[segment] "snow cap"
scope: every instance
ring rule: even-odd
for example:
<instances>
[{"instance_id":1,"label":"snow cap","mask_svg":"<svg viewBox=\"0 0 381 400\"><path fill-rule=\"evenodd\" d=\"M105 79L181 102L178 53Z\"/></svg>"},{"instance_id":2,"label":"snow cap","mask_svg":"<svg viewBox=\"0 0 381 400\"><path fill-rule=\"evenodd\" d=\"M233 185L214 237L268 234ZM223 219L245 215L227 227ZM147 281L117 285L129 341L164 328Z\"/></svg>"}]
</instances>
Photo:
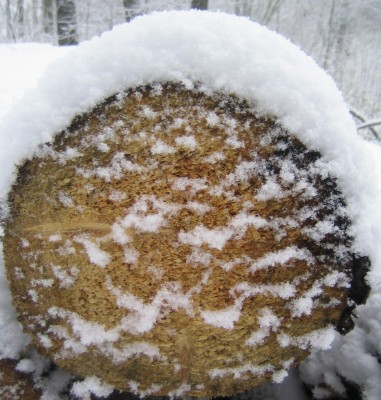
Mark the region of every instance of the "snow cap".
<instances>
[{"instance_id":1,"label":"snow cap","mask_svg":"<svg viewBox=\"0 0 381 400\"><path fill-rule=\"evenodd\" d=\"M368 157L366 145L357 135L355 127L341 94L330 77L309 57L283 37L245 18L221 13L195 11L164 11L136 18L132 23L120 25L100 37L81 44L65 57L53 63L39 82L37 89L29 92L5 118L0 130L1 160L0 195L5 197L14 178L15 164L19 164L35 150L37 145L51 140L54 134L65 128L75 116L89 110L102 100L119 91L157 81L175 81L190 86L199 81L208 89L237 95L254 103L258 114L274 116L280 124L294 134L308 147L320 151L331 172L338 177L340 186L348 200L354 221L359 221L358 229L363 237L358 247L367 253L371 253L374 242L368 220L365 215L374 215L375 208L368 214L369 207L374 207L367 201L381 191L373 187L374 160Z\"/></svg>"}]
</instances>

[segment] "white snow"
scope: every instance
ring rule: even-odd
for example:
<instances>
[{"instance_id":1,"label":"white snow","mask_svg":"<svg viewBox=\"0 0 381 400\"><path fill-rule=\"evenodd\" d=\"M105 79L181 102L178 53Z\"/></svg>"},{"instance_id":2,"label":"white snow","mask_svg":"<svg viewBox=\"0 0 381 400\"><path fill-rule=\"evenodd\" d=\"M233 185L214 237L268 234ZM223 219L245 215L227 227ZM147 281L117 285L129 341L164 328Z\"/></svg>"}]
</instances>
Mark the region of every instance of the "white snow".
<instances>
[{"instance_id":1,"label":"white snow","mask_svg":"<svg viewBox=\"0 0 381 400\"><path fill-rule=\"evenodd\" d=\"M57 265L54 265L50 268L52 268L53 273L58 280L60 281L59 285L61 288L65 288L71 286L76 280L76 278L79 272L79 270L77 267L73 266L69 268L63 268Z\"/></svg>"},{"instance_id":2,"label":"white snow","mask_svg":"<svg viewBox=\"0 0 381 400\"><path fill-rule=\"evenodd\" d=\"M153 146L151 149L151 153L154 155L160 154L165 155L174 153L176 150L175 148L165 143L161 140L158 140Z\"/></svg>"},{"instance_id":3,"label":"white snow","mask_svg":"<svg viewBox=\"0 0 381 400\"><path fill-rule=\"evenodd\" d=\"M192 193L196 193L196 192L204 190L208 188L208 186L205 179L203 178L196 178L180 177L175 179L172 185L172 189L174 190L183 191L189 188L191 189Z\"/></svg>"},{"instance_id":4,"label":"white snow","mask_svg":"<svg viewBox=\"0 0 381 400\"><path fill-rule=\"evenodd\" d=\"M148 388L144 390L140 388L140 384L138 382L131 380L128 381L129 388L131 392L137 395L141 398L145 398L147 396L153 395L159 391L162 387L161 385L153 384Z\"/></svg>"},{"instance_id":5,"label":"white snow","mask_svg":"<svg viewBox=\"0 0 381 400\"><path fill-rule=\"evenodd\" d=\"M108 277L106 281L107 288L116 298L117 305L130 311L130 313L124 319L122 325L124 330L133 334L140 333L144 333L150 331L153 327L168 311L182 309L189 315L193 315L193 310L189 294L184 294L180 285L176 282L168 283L162 287L156 294L151 303L145 303L138 297L113 285L112 280Z\"/></svg>"},{"instance_id":6,"label":"white snow","mask_svg":"<svg viewBox=\"0 0 381 400\"><path fill-rule=\"evenodd\" d=\"M181 147L181 146L187 148L191 150L193 150L196 148L197 144L197 142L194 136L192 135L188 135L190 136L180 136L175 139L176 144Z\"/></svg>"},{"instance_id":7,"label":"white snow","mask_svg":"<svg viewBox=\"0 0 381 400\"><path fill-rule=\"evenodd\" d=\"M65 193L61 192L60 191L58 198L59 201L63 206L68 207L73 207L74 205L73 201L71 197L66 195Z\"/></svg>"},{"instance_id":8,"label":"white snow","mask_svg":"<svg viewBox=\"0 0 381 400\"><path fill-rule=\"evenodd\" d=\"M226 242L236 237L239 238L243 235L250 226L261 228L267 225L267 221L260 217L245 214L245 212L241 212L231 219L225 227L219 227L212 229L210 229L201 224L196 226L194 229L188 232L180 231L178 237L180 242L194 246L200 247L204 243L208 245L210 248L214 248L220 250L225 246Z\"/></svg>"},{"instance_id":9,"label":"white snow","mask_svg":"<svg viewBox=\"0 0 381 400\"><path fill-rule=\"evenodd\" d=\"M277 264L285 264L289 261L293 259L298 260L305 260L309 264L313 263L314 259L311 253L306 249L301 249L294 246L290 246L275 252L268 253L264 256L262 258L258 259L251 265L250 270L252 272L262 269L275 266Z\"/></svg>"},{"instance_id":10,"label":"white snow","mask_svg":"<svg viewBox=\"0 0 381 400\"><path fill-rule=\"evenodd\" d=\"M110 385L101 381L98 377L93 376L91 377L87 377L82 381L75 382L72 387L71 393L80 398L84 400L91 400L91 393L101 398L104 398L110 395L113 391L113 387Z\"/></svg>"},{"instance_id":11,"label":"white snow","mask_svg":"<svg viewBox=\"0 0 381 400\"><path fill-rule=\"evenodd\" d=\"M92 241L85 235L78 235L74 237L75 242L82 244L86 252L90 262L102 268L104 268L109 264L111 260L111 255L106 252L99 247L99 244Z\"/></svg>"},{"instance_id":12,"label":"white snow","mask_svg":"<svg viewBox=\"0 0 381 400\"><path fill-rule=\"evenodd\" d=\"M162 81L182 82L191 88L194 82L201 82L207 90L233 93L254 103L258 114L274 116L282 126L297 136L305 145L322 153L321 163L325 170L338 178L338 183L346 199L355 237L355 250L371 257L372 267L368 277L372 290L368 303L355 309L357 317L354 330L343 337L329 329L296 339L279 332L278 339L282 345L313 346L323 349L314 352L302 367L304 381L315 385L324 382L340 391L340 384L333 378L339 374L362 386L365 398L371 400L381 397L381 368L376 355L380 354L381 330L381 214L381 150L359 137L340 93L331 79L308 57L284 38L246 19L223 14L192 11L156 13L135 20L67 52L66 57L50 65L35 89L28 92L17 104L13 105L24 91L36 86L36 77L40 75L49 61L65 51L56 49L46 52L38 45L0 46L3 79L0 84L0 176L0 195L5 199L15 175L15 166L38 150L38 145L51 140L55 133L65 128L74 116L88 110L109 95L143 84ZM12 306L2 262L0 268L0 357L18 358L29 341L22 333ZM168 302L170 309L189 308L189 298L178 288L161 292L153 305L145 305L136 301L131 303L128 294L120 292L120 306L131 308L137 313L135 322L143 318L140 310L149 311L141 329L147 329L158 317L158 307ZM227 229L211 230L199 225L194 231L181 233L180 239L197 247L205 243L212 248L221 249L227 241L233 238L236 231L250 224L256 226L257 221L245 222L243 217L232 221ZM219 326L232 327L243 300L263 290L270 291L283 298L293 297L294 286L259 288L247 286L235 287L236 302L227 318L221 319L222 315L210 314L205 318ZM132 210L121 223L125 230L137 223L148 231L163 225L170 213L158 208L156 214L145 215L144 210ZM82 244L91 262L103 268L110 262L110 256L95 243L84 237L77 237L76 241ZM229 141L233 147L241 146L234 133L234 121L221 121L215 113L206 116L208 125L213 127L223 123L230 129ZM269 179L266 187L257 194L258 199L282 198L279 183ZM108 170L96 171L96 175L108 180L119 177L117 171L136 167L116 161ZM247 364L238 370L213 371L213 377L227 374L262 373L267 368ZM322 221L317 230L305 232L318 240L335 229L330 221ZM318 287L294 306L297 315L309 310ZM233 174L232 180L247 180L257 167L254 163ZM151 148L152 154L168 154L176 150L163 141L158 141ZM21 61L22 71L6 67L19 57L23 47L32 63ZM83 339L94 327L78 324L72 319L77 334ZM281 176L284 182L293 182L292 167L283 169ZM73 206L71 198L63 193L58 200L68 207ZM192 149L194 143L189 136L178 143ZM223 154L215 153L208 158L211 163L223 159ZM155 118L154 111L145 109L143 113L146 118ZM85 394L89 380L75 389ZM284 374L268 368L278 381ZM262 260L262 269L278 260ZM70 345L81 350L81 341L73 340ZM57 268L56 277L62 282L61 273ZM58 326L56 334L67 335ZM299 188L309 190L303 181ZM116 195L112 198L118 202L123 198ZM67 243L61 251L72 248ZM178 393L186 391L186 387L180 387ZM69 151L67 157L78 156Z\"/></svg>"},{"instance_id":13,"label":"white snow","mask_svg":"<svg viewBox=\"0 0 381 400\"><path fill-rule=\"evenodd\" d=\"M43 74L48 65L53 61L66 55L71 49L70 47L56 47L46 44L26 43L14 45L10 44L4 45L0 45L0 55L1 65L0 67L2 79L0 81L0 119L5 116L16 102L29 90L35 88L37 81Z\"/></svg>"}]
</instances>

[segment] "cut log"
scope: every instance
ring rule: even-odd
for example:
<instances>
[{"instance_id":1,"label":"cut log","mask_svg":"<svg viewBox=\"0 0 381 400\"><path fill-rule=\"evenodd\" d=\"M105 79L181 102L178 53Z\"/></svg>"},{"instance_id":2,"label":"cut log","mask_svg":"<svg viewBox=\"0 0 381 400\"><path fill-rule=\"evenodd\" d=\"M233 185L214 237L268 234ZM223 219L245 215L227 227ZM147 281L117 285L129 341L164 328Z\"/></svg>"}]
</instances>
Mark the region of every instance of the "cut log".
<instances>
[{"instance_id":1,"label":"cut log","mask_svg":"<svg viewBox=\"0 0 381 400\"><path fill-rule=\"evenodd\" d=\"M135 88L111 97L87 114L79 117L63 132L19 168L18 179L9 196L10 215L5 229L4 250L8 277L20 320L39 350L63 368L79 376L96 376L120 390L159 395L223 396L243 391L268 380L281 381L288 369L305 358L311 346L324 348L347 303L353 260L346 205L334 177L326 174L319 153L306 147L272 118L257 117L254 105L232 95L204 92L201 87L191 89L169 82Z\"/></svg>"}]
</instances>

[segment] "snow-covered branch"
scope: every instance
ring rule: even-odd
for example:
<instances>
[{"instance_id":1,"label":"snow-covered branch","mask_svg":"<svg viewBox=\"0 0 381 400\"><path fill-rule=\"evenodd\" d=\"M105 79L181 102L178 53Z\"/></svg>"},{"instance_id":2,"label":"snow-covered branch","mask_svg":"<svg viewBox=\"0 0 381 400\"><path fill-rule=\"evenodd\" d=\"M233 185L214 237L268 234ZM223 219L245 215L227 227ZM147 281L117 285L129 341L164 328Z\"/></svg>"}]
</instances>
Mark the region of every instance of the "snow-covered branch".
<instances>
[{"instance_id":1,"label":"snow-covered branch","mask_svg":"<svg viewBox=\"0 0 381 400\"><path fill-rule=\"evenodd\" d=\"M358 130L375 126L380 125L381 125L381 118L372 121L368 121L361 124L357 126L357 130Z\"/></svg>"},{"instance_id":2,"label":"snow-covered branch","mask_svg":"<svg viewBox=\"0 0 381 400\"><path fill-rule=\"evenodd\" d=\"M351 115L353 116L356 121L360 121L360 123L356 126L357 130L368 128L369 130L372 134L374 138L380 141L381 139L380 135L377 130L373 128L375 126L380 124L381 120L381 119L379 119L371 121L366 117L359 111L351 107L350 110Z\"/></svg>"}]
</instances>

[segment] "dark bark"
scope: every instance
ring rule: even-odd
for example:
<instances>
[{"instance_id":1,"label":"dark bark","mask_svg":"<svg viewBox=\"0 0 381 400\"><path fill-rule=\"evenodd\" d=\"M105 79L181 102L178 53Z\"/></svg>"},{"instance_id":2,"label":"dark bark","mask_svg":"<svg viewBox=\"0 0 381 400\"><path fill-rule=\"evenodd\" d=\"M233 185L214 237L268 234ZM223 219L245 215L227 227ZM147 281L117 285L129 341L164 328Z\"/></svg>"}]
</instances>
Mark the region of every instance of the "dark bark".
<instances>
[{"instance_id":1,"label":"dark bark","mask_svg":"<svg viewBox=\"0 0 381 400\"><path fill-rule=\"evenodd\" d=\"M208 9L208 0L192 0L191 4L191 8L193 9L206 10Z\"/></svg>"},{"instance_id":2,"label":"dark bark","mask_svg":"<svg viewBox=\"0 0 381 400\"><path fill-rule=\"evenodd\" d=\"M123 4L125 11L125 18L126 22L129 22L137 16L140 14L137 11L137 0L123 0Z\"/></svg>"},{"instance_id":3,"label":"dark bark","mask_svg":"<svg viewBox=\"0 0 381 400\"><path fill-rule=\"evenodd\" d=\"M15 41L15 33L13 28L12 19L11 9L10 4L10 0L7 0L6 3L6 28L7 36L8 40Z\"/></svg>"},{"instance_id":4,"label":"dark bark","mask_svg":"<svg viewBox=\"0 0 381 400\"><path fill-rule=\"evenodd\" d=\"M17 0L17 24L18 30L17 28L18 34L18 38L20 38L24 36L24 1L22 0Z\"/></svg>"},{"instance_id":5,"label":"dark bark","mask_svg":"<svg viewBox=\"0 0 381 400\"><path fill-rule=\"evenodd\" d=\"M56 0L57 12L57 25L58 43L60 46L69 45L74 45L78 44L77 33L76 13L74 1L68 0Z\"/></svg>"}]
</instances>

